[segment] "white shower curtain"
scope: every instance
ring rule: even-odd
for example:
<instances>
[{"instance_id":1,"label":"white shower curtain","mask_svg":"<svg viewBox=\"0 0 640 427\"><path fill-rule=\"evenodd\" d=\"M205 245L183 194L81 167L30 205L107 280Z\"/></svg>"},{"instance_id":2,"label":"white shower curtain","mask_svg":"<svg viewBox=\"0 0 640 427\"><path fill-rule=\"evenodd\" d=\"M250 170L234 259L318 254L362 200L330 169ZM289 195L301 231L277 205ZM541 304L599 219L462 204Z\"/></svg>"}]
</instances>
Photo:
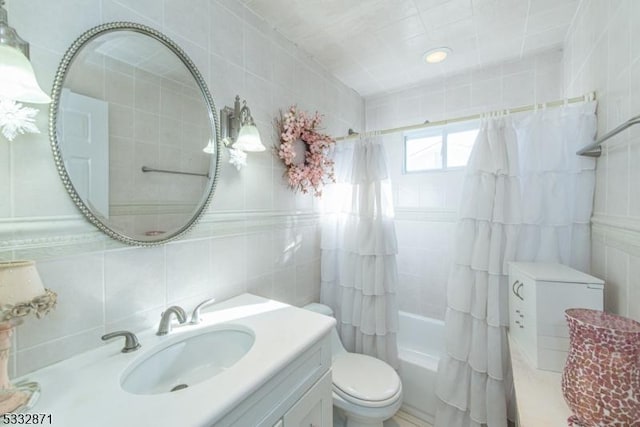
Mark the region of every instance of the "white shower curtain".
<instances>
[{"instance_id":1,"label":"white shower curtain","mask_svg":"<svg viewBox=\"0 0 640 427\"><path fill-rule=\"evenodd\" d=\"M448 281L445 327L447 353L440 361L437 393L441 401L436 418L436 427L507 427L512 383L505 327L508 323L508 262L513 261L537 261L560 262L588 272L590 253L590 221L595 179L593 160L574 154L578 149L592 142L596 131L595 102L539 111L518 117L498 117L484 120L468 164L459 214L453 264Z\"/></svg>"},{"instance_id":2,"label":"white shower curtain","mask_svg":"<svg viewBox=\"0 0 640 427\"><path fill-rule=\"evenodd\" d=\"M346 141L336 145L333 154L335 165L336 183L328 185L324 188L321 250L321 301L333 308L338 324L338 330L345 348L349 351L371 355L387 362L394 367L398 366L396 337L397 327L397 307L395 293L397 278L396 260L397 246L393 216L391 189L381 137L375 136L354 142Z\"/></svg>"}]
</instances>

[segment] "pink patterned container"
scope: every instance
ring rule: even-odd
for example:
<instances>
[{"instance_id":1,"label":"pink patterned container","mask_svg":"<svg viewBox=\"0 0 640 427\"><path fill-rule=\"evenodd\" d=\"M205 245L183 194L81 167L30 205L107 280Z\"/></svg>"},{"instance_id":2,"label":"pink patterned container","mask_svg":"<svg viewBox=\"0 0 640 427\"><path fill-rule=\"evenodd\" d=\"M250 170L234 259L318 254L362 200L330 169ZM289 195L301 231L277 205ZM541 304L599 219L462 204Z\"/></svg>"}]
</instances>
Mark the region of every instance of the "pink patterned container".
<instances>
[{"instance_id":1,"label":"pink patterned container","mask_svg":"<svg viewBox=\"0 0 640 427\"><path fill-rule=\"evenodd\" d=\"M562 378L562 388L566 402L575 415L569 418L568 425L578 427L640 427L640 323L629 319L595 310L581 309L569 309L565 311L570 333L570 350Z\"/></svg>"}]
</instances>

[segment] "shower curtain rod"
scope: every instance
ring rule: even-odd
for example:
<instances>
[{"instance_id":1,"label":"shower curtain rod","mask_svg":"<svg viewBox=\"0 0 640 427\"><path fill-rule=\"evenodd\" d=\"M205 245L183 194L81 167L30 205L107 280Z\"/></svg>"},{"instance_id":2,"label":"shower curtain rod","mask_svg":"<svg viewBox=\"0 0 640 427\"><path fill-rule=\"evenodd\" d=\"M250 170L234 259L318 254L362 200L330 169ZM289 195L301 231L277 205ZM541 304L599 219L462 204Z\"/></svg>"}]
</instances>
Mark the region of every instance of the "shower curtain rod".
<instances>
[{"instance_id":1,"label":"shower curtain rod","mask_svg":"<svg viewBox=\"0 0 640 427\"><path fill-rule=\"evenodd\" d=\"M496 113L505 111L509 113L517 113L521 112L532 111L538 108L555 107L574 103L585 102L595 100L595 92L591 92L582 96L543 103L533 104L514 108L497 110L487 113L478 114L431 122L427 121L425 123L386 129L377 131L376 132L382 135L392 134L397 132L415 130L454 123L481 119L486 114ZM336 138L335 141L340 141L358 138L360 134L350 129L348 135Z\"/></svg>"}]
</instances>

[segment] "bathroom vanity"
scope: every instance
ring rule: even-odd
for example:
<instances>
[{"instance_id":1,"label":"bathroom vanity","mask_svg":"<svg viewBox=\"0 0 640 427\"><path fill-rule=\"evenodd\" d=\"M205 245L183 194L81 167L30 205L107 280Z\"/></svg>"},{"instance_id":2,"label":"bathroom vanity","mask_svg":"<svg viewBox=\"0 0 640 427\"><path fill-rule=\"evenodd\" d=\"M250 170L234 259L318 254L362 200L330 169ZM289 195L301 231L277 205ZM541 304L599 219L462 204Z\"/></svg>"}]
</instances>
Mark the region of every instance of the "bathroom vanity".
<instances>
[{"instance_id":1,"label":"bathroom vanity","mask_svg":"<svg viewBox=\"0 0 640 427\"><path fill-rule=\"evenodd\" d=\"M42 391L39 399L29 412L51 414L52 425L68 427L93 426L148 426L149 414L153 414L153 426L253 426L278 427L301 426L328 427L332 425L332 399L330 331L335 325L334 319L247 293L204 309L200 325L174 326L172 334L160 337L150 330L138 335L142 349L126 354L120 352L123 344L120 340L35 372L23 378L39 383ZM216 371L196 370L207 376L174 391L148 387L144 384L159 384L158 379L144 376L168 376L164 369L174 369L157 362L157 355L216 331L240 331L252 335L253 340L246 352L229 366ZM153 368L142 372L138 388L123 387L133 372L146 363L155 363ZM221 353L227 351L222 344Z\"/></svg>"}]
</instances>

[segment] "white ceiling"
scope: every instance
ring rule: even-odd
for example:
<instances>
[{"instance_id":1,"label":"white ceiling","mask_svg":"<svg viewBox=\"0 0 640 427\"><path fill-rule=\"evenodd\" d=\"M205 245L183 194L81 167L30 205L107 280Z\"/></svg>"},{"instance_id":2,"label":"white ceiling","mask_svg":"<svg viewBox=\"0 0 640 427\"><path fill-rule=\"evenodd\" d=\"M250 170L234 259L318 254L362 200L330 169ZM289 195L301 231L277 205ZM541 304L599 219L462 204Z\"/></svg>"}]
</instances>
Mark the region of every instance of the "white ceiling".
<instances>
[{"instance_id":1,"label":"white ceiling","mask_svg":"<svg viewBox=\"0 0 640 427\"><path fill-rule=\"evenodd\" d=\"M581 0L244 0L249 7L285 36L305 50L344 83L365 96L388 92L436 78L503 61L516 59L534 52L561 46ZM422 56L428 49L446 45L454 50L446 62L436 65L422 63Z\"/></svg>"}]
</instances>

